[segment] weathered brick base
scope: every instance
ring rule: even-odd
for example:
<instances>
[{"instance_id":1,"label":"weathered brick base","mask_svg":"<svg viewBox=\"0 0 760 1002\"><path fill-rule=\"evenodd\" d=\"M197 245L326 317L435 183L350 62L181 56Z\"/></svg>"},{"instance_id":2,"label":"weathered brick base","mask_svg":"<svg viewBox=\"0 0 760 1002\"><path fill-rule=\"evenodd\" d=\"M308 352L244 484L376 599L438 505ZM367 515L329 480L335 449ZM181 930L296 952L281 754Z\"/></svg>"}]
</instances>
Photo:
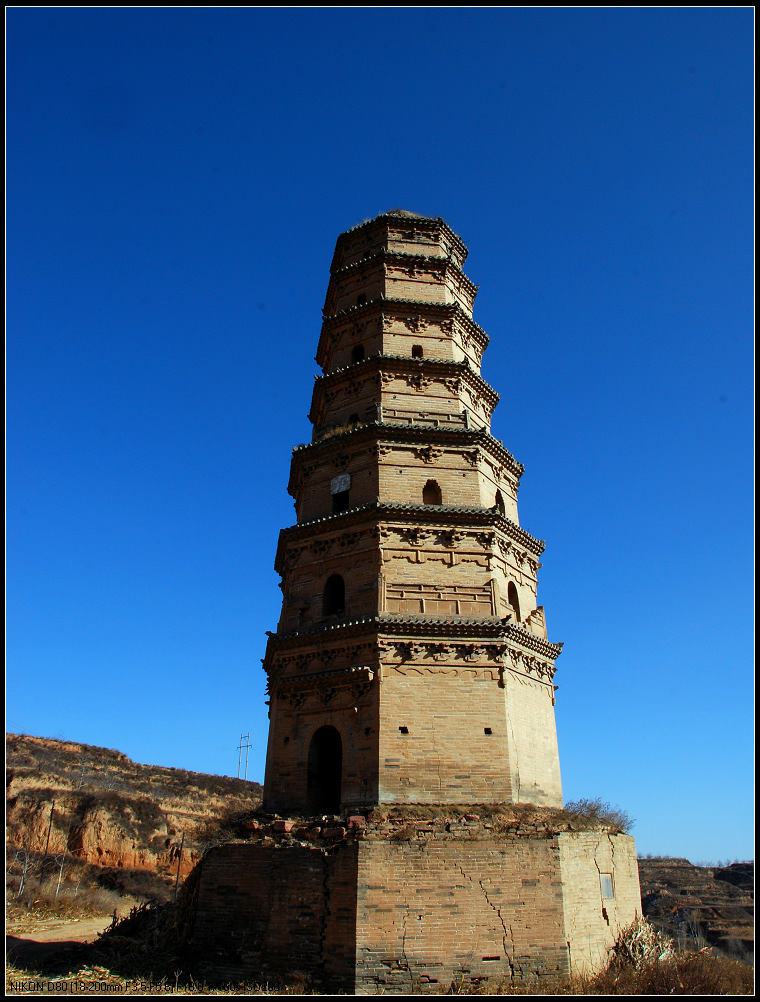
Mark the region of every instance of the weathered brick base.
<instances>
[{"instance_id":1,"label":"weathered brick base","mask_svg":"<svg viewBox=\"0 0 760 1002\"><path fill-rule=\"evenodd\" d=\"M524 982L602 968L619 930L640 913L639 883L633 838L603 830L547 832L537 824L499 829L498 821L470 815L459 818L414 819L374 825L359 817L349 826L321 821L276 821L251 842L226 844L211 851L202 863L198 910L192 944L201 974L221 980L291 978L300 974L318 989L364 994L437 992L486 978Z\"/></svg>"}]
</instances>

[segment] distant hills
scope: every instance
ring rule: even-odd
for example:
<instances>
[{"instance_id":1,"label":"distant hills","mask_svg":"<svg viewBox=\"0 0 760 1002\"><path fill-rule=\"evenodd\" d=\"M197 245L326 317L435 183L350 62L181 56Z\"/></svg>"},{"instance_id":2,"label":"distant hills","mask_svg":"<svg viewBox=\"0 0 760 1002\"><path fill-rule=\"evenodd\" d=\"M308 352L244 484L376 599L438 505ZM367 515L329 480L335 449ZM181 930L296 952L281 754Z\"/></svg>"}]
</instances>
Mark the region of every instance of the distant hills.
<instances>
[{"instance_id":1,"label":"distant hills","mask_svg":"<svg viewBox=\"0 0 760 1002\"><path fill-rule=\"evenodd\" d=\"M696 866L683 858L641 858L639 864L643 913L649 920L683 947L700 948L711 946L732 957L752 964L754 956L754 862L745 862L716 867Z\"/></svg>"}]
</instances>

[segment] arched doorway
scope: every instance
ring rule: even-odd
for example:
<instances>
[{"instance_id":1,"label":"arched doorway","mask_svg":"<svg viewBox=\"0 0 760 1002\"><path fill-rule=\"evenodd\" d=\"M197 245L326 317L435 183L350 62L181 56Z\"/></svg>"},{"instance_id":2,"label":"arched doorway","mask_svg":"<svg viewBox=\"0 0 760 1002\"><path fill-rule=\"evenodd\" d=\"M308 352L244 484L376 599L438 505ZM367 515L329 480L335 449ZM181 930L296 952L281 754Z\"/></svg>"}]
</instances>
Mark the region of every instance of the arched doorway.
<instances>
[{"instance_id":1,"label":"arched doorway","mask_svg":"<svg viewBox=\"0 0 760 1002\"><path fill-rule=\"evenodd\" d=\"M319 728L312 737L309 748L307 768L307 798L310 812L316 814L336 814L340 811L342 768L342 742L339 732L332 726L326 725Z\"/></svg>"}]
</instances>

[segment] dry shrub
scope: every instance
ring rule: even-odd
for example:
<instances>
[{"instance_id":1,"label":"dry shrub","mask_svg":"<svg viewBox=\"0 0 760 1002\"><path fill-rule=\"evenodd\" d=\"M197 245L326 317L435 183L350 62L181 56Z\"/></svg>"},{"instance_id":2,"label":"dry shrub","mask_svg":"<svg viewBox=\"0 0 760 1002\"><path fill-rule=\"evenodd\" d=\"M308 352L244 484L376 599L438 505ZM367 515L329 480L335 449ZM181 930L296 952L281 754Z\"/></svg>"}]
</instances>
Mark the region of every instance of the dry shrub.
<instances>
[{"instance_id":1,"label":"dry shrub","mask_svg":"<svg viewBox=\"0 0 760 1002\"><path fill-rule=\"evenodd\" d=\"M639 918L621 932L611 954L610 964L607 969L594 977L579 980L575 987L577 994L633 995L706 994L712 995L753 994L753 970L745 965L714 955L708 950L697 952L676 952L673 941L657 930L643 918Z\"/></svg>"},{"instance_id":2,"label":"dry shrub","mask_svg":"<svg viewBox=\"0 0 760 1002\"><path fill-rule=\"evenodd\" d=\"M570 981L559 979L542 979L532 984L516 984L499 979L489 979L478 984L452 984L448 994L561 995L752 995L754 988L753 968L747 965L712 954L708 949L700 952L676 952L672 942L641 918L620 933L608 969L594 976L575 976Z\"/></svg>"},{"instance_id":3,"label":"dry shrub","mask_svg":"<svg viewBox=\"0 0 760 1002\"><path fill-rule=\"evenodd\" d=\"M675 952L673 941L659 931L644 918L636 918L629 926L622 930L612 951L611 964L620 967L640 968L643 964L661 961L673 956Z\"/></svg>"},{"instance_id":4,"label":"dry shrub","mask_svg":"<svg viewBox=\"0 0 760 1002\"><path fill-rule=\"evenodd\" d=\"M612 826L622 833L628 832L635 824L635 820L628 814L620 808L600 799L583 798L566 803L564 809L567 814L574 815L583 820L593 819L601 821Z\"/></svg>"},{"instance_id":5,"label":"dry shrub","mask_svg":"<svg viewBox=\"0 0 760 1002\"><path fill-rule=\"evenodd\" d=\"M739 962L712 955L708 950L697 953L680 953L661 961L648 961L637 967L612 964L606 971L592 979L584 987L584 994L631 995L747 995L754 993L754 977L752 968Z\"/></svg>"},{"instance_id":6,"label":"dry shrub","mask_svg":"<svg viewBox=\"0 0 760 1002\"><path fill-rule=\"evenodd\" d=\"M41 883L36 879L32 882L28 882L22 896L9 893L9 897L6 918L16 920L27 914L64 919L91 916L111 915L115 910L121 911L131 906L135 899L123 896L112 890L84 885L79 887L64 879L59 889L54 878ZM17 881L8 878L8 892L14 891Z\"/></svg>"}]
</instances>

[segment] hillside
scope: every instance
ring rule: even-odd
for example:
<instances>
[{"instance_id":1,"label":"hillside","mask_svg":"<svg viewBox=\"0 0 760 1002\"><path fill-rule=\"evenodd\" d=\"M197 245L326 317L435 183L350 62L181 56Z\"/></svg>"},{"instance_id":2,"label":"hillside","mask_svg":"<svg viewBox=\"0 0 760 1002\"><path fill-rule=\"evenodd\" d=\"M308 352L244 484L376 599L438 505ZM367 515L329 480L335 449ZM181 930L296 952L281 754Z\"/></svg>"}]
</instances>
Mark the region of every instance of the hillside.
<instances>
[{"instance_id":1,"label":"hillside","mask_svg":"<svg viewBox=\"0 0 760 1002\"><path fill-rule=\"evenodd\" d=\"M32 861L31 873L43 865L52 870L64 856L70 865L84 864L122 873L141 871L164 879L186 876L200 858L209 833L218 820L240 811L249 811L260 804L262 787L256 782L135 763L118 751L77 743L20 735L6 736L6 838L13 872L19 873L26 862ZM144 878L137 883L148 889L150 882ZM125 884L123 880L110 883L114 887Z\"/></svg>"},{"instance_id":2,"label":"hillside","mask_svg":"<svg viewBox=\"0 0 760 1002\"><path fill-rule=\"evenodd\" d=\"M722 867L695 866L686 859L672 858L641 858L639 864L643 913L649 920L683 947L699 948L711 946L732 957L752 963L754 955L754 866L752 862L736 863Z\"/></svg>"}]
</instances>

